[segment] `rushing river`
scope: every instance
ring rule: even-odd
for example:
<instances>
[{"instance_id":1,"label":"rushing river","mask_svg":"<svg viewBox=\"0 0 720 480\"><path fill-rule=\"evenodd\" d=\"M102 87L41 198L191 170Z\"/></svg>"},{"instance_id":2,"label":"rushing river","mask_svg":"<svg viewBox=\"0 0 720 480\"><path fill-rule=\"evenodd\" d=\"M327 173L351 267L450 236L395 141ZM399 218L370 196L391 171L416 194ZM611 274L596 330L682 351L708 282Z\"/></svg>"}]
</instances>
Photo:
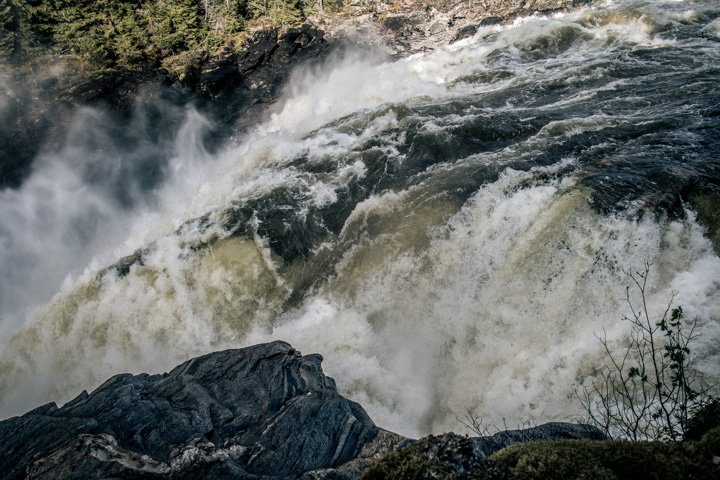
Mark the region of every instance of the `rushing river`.
<instances>
[{"instance_id":1,"label":"rushing river","mask_svg":"<svg viewBox=\"0 0 720 480\"><path fill-rule=\"evenodd\" d=\"M185 118L173 138L147 137L151 124L139 122L121 140L134 148L112 149L119 141L100 113L87 109L77 116L65 147L36 159L34 172L19 189L0 191L1 346L0 355L0 416L16 415L47 401L64 402L119 372L161 372L197 354L284 338L304 353L321 352L326 373L335 378L341 392L364 406L379 426L411 436L463 429L457 419L470 411L496 425L579 419L583 411L573 392L594 377L605 356L596 335L605 329L610 347L622 351L627 333L626 273L652 262L648 292L653 316L661 314L672 296L699 325L693 353L696 370L710 383L720 381L720 270L718 231L720 208L720 4L715 1L618 1L555 17L522 19L509 26L482 27L474 37L393 63L381 63L357 51L317 71L297 71L279 108L269 121L236 138L220 152L208 153L201 140L210 122L191 108L174 113ZM163 163L148 166L148 152L157 152Z\"/></svg>"}]
</instances>

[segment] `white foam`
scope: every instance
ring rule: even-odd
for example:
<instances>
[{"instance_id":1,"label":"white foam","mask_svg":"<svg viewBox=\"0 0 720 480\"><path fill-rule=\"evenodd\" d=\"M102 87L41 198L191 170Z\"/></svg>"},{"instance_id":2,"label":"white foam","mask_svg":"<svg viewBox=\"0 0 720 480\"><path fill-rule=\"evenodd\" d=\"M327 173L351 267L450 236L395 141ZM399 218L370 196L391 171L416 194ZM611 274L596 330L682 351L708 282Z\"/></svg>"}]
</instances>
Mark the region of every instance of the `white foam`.
<instances>
[{"instance_id":1,"label":"white foam","mask_svg":"<svg viewBox=\"0 0 720 480\"><path fill-rule=\"evenodd\" d=\"M591 78L575 67L586 57L600 58L613 45L668 46L648 18L623 14L596 25L573 23L597 14L596 10L544 19L529 19L481 30L474 38L393 63L380 64L372 59L348 57L319 71L298 73L281 108L271 120L215 157L208 154L200 142L207 120L188 110L163 182L137 209L126 213L100 190L82 181L83 149L72 143L60 156L49 156L19 191L2 191L1 225L14 225L0 246L3 268L16 269L12 282L3 283L3 298L23 297L23 290L33 289L24 306L46 303L16 320L25 326L0 351L0 390L10 393L1 400L0 415L16 414L48 400L62 402L120 372L164 371L194 355L280 337L305 353L322 352L325 371L337 379L339 390L362 404L380 426L412 436L463 428L456 419L467 412L514 426L530 421L567 420L580 413L573 389L590 380L604 353L594 334L604 329L613 348L622 349L627 330L623 268L636 269L648 258L654 263L650 296L654 315L663 309L674 290L689 316L698 316L701 335L696 353L700 371L710 379L720 379L718 288L720 284L720 263L691 213L685 221L663 222L602 216L590 209L587 192L561 173L574 165L571 157L554 166L523 172L503 168L498 158L512 154L514 148L460 160L458 164L504 169L498 180L485 185L461 208L432 189L431 181L374 194L356 206L337 238L329 238L321 250L341 257L295 308L288 310L285 303L311 261L284 265L260 238L227 238L220 224L229 203L262 197L278 189L296 189L304 197L299 208L330 206L337 201L341 190L369 173L354 149L371 139L383 137L385 152L399 156L396 146L402 139L396 112L399 105L420 106L547 80L581 83ZM623 120L601 114L549 124L523 146L534 148L554 135L576 135ZM581 29L578 43L553 59L518 59L517 53L569 27ZM509 78L477 85L460 79L497 68L493 58L507 52ZM142 263L132 265L126 275L98 270L139 248L146 248ZM313 176L289 164L298 159L311 163L331 161L338 167L331 174ZM433 133L465 122L461 113L434 121L412 115ZM75 240L75 223L91 216L99 222L79 231L91 239ZM562 105L585 100L610 85L563 100ZM219 225L201 229L194 219L206 214ZM39 271L50 279L44 286L36 282ZM68 272L72 273L54 297L56 286ZM522 112L524 107L507 104L499 108ZM197 252L193 246L207 242L213 247ZM436 171L452 167L437 159Z\"/></svg>"},{"instance_id":2,"label":"white foam","mask_svg":"<svg viewBox=\"0 0 720 480\"><path fill-rule=\"evenodd\" d=\"M720 38L720 19L717 19L709 23L705 29L707 32L718 38Z\"/></svg>"},{"instance_id":3,"label":"white foam","mask_svg":"<svg viewBox=\"0 0 720 480\"><path fill-rule=\"evenodd\" d=\"M655 262L651 279L651 312L660 315L675 289L681 292L675 300L692 313L702 311L703 336L717 340L719 261L693 221L675 222L662 226L651 221L633 222L594 215L579 192L558 195L558 184L518 190L512 189L530 174L509 171L499 181L482 190L447 226L437 230L430 248L425 252L384 237L357 245L339 265L336 279L299 311L286 313L281 326L251 337L251 341L284 338L303 351L323 351L326 371L339 380L340 390L362 403L379 423L409 436L464 428L458 421L468 410L497 425L503 420L510 425L579 418L584 413L573 394L603 360L604 352L596 336L605 330L612 348L623 349L630 325L620 320L628 313L623 290L630 280L617 268L638 269L645 258ZM356 211L391 212L402 197L389 195L369 201ZM718 353L702 345L702 371L716 379ZM355 261L351 257L372 258L371 264ZM682 271L674 280L668 273ZM350 282L355 286L348 291L344 282Z\"/></svg>"}]
</instances>

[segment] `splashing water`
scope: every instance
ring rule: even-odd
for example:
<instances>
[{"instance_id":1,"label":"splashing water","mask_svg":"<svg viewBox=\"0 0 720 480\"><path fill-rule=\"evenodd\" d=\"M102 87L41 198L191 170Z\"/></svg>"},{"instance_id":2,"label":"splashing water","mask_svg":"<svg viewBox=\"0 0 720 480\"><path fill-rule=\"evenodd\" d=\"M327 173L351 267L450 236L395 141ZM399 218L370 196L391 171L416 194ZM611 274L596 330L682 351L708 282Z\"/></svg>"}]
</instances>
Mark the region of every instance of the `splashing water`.
<instances>
[{"instance_id":1,"label":"splashing water","mask_svg":"<svg viewBox=\"0 0 720 480\"><path fill-rule=\"evenodd\" d=\"M674 291L688 316L698 316L701 336L693 351L699 373L709 382L720 380L720 260L694 206L716 200L720 161L718 5L711 2L617 3L553 17L523 19L510 26L484 27L472 38L397 62L381 64L356 53L314 72L297 72L282 108L270 120L217 154L208 154L201 142L208 121L194 110L172 109L179 126L176 138L143 138L144 122L134 125L131 149L120 148L96 111L85 110L63 151L45 154L21 189L0 191L3 345L0 356L1 413L7 417L49 400L64 402L118 372L164 371L194 355L276 339L287 340L304 353L319 352L342 393L361 403L380 426L411 436L463 428L457 419L469 411L498 423L575 419L582 413L573 391L590 380L603 360L602 344L593 335L605 328L611 346L623 349L626 271L653 261L650 298L655 313L661 312ZM159 161L148 165L148 148Z\"/></svg>"}]
</instances>

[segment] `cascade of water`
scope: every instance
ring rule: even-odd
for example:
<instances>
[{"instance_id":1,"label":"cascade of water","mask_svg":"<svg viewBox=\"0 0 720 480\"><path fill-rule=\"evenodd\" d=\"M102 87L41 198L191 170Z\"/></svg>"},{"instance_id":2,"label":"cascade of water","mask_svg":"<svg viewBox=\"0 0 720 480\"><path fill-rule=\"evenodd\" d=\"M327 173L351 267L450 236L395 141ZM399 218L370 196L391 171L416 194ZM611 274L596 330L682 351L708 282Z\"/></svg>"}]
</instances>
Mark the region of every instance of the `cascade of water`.
<instances>
[{"instance_id":1,"label":"cascade of water","mask_svg":"<svg viewBox=\"0 0 720 480\"><path fill-rule=\"evenodd\" d=\"M720 260L688 203L688 191L701 198L718 179L720 127L717 123L720 9L712 3L616 3L571 14L518 20L514 25L484 27L472 38L387 65L354 55L316 72L297 72L283 107L273 118L217 155L206 153L201 142L205 119L195 111L174 112L184 118L176 138L147 141L137 132L137 150L99 148L114 142L89 110L63 151L47 155L21 189L3 191L0 223L4 344L0 353L0 413L11 415L48 400L65 401L117 372L163 371L195 354L284 338L305 353L322 352L325 371L336 379L341 392L364 405L378 425L410 436L462 428L456 419L467 411L508 425L571 418L581 413L573 389L592 378L604 355L594 334L605 328L611 347L622 349L628 326L622 322L627 271L653 261L650 303L657 314L675 291L688 316L699 316L701 336L694 351L699 372L709 380L720 380ZM142 181L148 145L162 158L152 182ZM123 192L107 192L120 181Z\"/></svg>"}]
</instances>

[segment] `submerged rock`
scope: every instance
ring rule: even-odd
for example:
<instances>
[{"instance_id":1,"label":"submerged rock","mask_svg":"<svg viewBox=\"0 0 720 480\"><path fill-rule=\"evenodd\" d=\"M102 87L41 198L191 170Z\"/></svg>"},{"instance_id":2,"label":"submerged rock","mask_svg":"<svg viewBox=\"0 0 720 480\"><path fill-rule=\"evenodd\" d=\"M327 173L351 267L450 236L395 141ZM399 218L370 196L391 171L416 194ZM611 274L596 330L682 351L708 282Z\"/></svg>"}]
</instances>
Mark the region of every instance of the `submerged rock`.
<instances>
[{"instance_id":1,"label":"submerged rock","mask_svg":"<svg viewBox=\"0 0 720 480\"><path fill-rule=\"evenodd\" d=\"M85 392L61 408L52 403L0 423L0 468L5 479L96 478L298 478L315 470L326 471L312 478L329 478L327 471L363 455L374 456L379 450L372 445L389 436L392 446L405 439L376 427L362 407L338 394L333 380L322 373L320 355L302 355L285 342L279 341L243 349L218 352L191 360L162 375L116 375L89 395Z\"/></svg>"}]
</instances>

